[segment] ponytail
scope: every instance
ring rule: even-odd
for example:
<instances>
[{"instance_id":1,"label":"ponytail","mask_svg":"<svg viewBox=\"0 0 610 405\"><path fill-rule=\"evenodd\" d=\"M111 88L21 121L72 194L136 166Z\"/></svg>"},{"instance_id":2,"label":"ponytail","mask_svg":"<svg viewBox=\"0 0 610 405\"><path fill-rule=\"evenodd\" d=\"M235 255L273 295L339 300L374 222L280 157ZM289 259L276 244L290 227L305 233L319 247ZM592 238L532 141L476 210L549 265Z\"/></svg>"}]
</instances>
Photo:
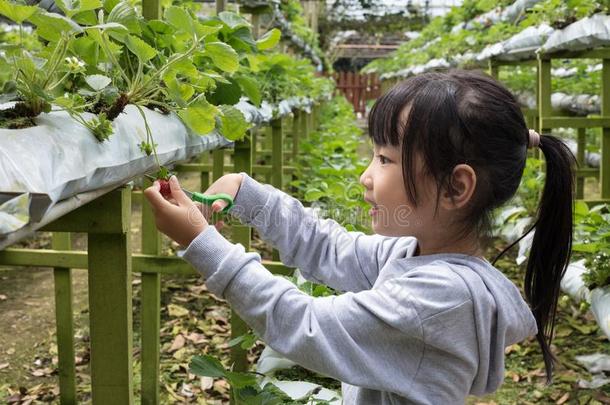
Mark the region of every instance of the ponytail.
<instances>
[{"instance_id":1,"label":"ponytail","mask_svg":"<svg viewBox=\"0 0 610 405\"><path fill-rule=\"evenodd\" d=\"M554 331L557 303L560 292L560 283L569 263L572 245L574 190L574 169L576 161L571 151L559 138L548 136L541 136L540 148L545 156L546 166L546 178L541 200L538 207L534 235L529 255L525 277L525 296L531 306L538 328L537 339L542 349L548 384L552 382L553 361L555 360L550 348Z\"/></svg>"},{"instance_id":2,"label":"ponytail","mask_svg":"<svg viewBox=\"0 0 610 405\"><path fill-rule=\"evenodd\" d=\"M574 190L574 169L576 161L568 146L557 137L546 135L540 137L539 147L545 156L546 166L546 179L541 199L539 203L535 222L526 233L501 252L492 263L495 263L508 250L535 229L526 269L524 288L526 298L530 305L538 327L537 340L541 346L547 377L547 385L552 382L553 363L555 358L550 349L554 330L557 303L560 292L560 283L569 263L572 245Z\"/></svg>"}]
</instances>

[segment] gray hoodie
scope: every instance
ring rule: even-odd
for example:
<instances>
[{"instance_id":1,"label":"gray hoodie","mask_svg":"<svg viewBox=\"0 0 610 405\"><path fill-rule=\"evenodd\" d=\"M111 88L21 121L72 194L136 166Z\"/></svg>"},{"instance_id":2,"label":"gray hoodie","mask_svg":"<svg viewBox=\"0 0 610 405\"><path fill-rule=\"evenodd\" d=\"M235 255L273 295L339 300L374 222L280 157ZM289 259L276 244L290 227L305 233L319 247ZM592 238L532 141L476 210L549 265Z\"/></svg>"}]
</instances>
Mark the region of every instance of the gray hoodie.
<instances>
[{"instance_id":1,"label":"gray hoodie","mask_svg":"<svg viewBox=\"0 0 610 405\"><path fill-rule=\"evenodd\" d=\"M272 275L262 266L259 254L245 251L242 245L230 243L211 225L190 244L183 257L205 276L208 290L227 301L270 347L302 366L342 381L344 404L463 404L468 394L480 395L492 392L502 384L504 372L504 348L537 333L536 323L530 310L515 285L487 261L463 254L443 254L413 256L418 242L414 237L389 237L350 232L332 220L318 218L297 200L268 185L262 185L242 172L243 180L231 212L243 223L255 227L263 238L279 250L282 262L300 269L306 279L327 285L344 293L337 296L314 298L302 293L286 279Z\"/></svg>"}]
</instances>

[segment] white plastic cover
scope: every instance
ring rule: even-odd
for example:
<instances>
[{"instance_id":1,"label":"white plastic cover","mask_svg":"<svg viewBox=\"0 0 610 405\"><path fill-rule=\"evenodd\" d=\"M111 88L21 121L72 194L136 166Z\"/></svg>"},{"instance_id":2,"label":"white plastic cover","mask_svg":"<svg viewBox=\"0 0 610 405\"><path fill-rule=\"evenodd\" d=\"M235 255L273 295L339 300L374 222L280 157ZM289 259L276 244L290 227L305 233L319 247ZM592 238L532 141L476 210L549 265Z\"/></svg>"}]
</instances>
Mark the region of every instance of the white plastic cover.
<instances>
[{"instance_id":1,"label":"white plastic cover","mask_svg":"<svg viewBox=\"0 0 610 405\"><path fill-rule=\"evenodd\" d=\"M595 114L600 112L601 101L600 96L583 94L579 95L572 95L559 92L551 94L551 102L553 109L558 109L574 113L582 116L590 114ZM516 95L519 102L522 106L532 109L535 109L537 105L535 93L530 92L518 92Z\"/></svg>"},{"instance_id":2,"label":"white plastic cover","mask_svg":"<svg viewBox=\"0 0 610 405\"><path fill-rule=\"evenodd\" d=\"M592 289L590 297L591 310L600 328L606 336L610 338L610 285L605 287Z\"/></svg>"},{"instance_id":3,"label":"white plastic cover","mask_svg":"<svg viewBox=\"0 0 610 405\"><path fill-rule=\"evenodd\" d=\"M555 52L563 50L575 51L589 49L610 44L610 16L602 14L597 14L577 21L561 30L555 31L548 39L540 49L540 52L547 53Z\"/></svg>"},{"instance_id":4,"label":"white plastic cover","mask_svg":"<svg viewBox=\"0 0 610 405\"><path fill-rule=\"evenodd\" d=\"M586 301L584 302L589 302L590 295L591 293L585 284L582 279L583 274L587 272L584 259L577 261L569 264L563 277L560 284L561 290L567 294L577 302Z\"/></svg>"},{"instance_id":5,"label":"white plastic cover","mask_svg":"<svg viewBox=\"0 0 610 405\"><path fill-rule=\"evenodd\" d=\"M137 146L147 138L144 120L135 106L129 104L124 111L113 123L114 133L106 142L98 142L89 130L62 111L54 111L48 114L42 114L36 118L37 126L23 129L0 129L0 203L2 207L2 220L0 224L0 235L16 230L15 220L23 222L24 215L28 215L30 221L38 222L56 202L80 193L114 185L119 186L136 177L156 170L157 165L154 156L148 156ZM200 136L190 132L176 115L166 115L147 109L143 110L152 132L160 164L169 165L199 154L204 151L230 145L230 141L216 133ZM29 198L28 212L15 212L15 204L6 201L25 195ZM92 118L91 114L83 114L87 118ZM18 204L23 208L23 199ZM14 220L9 220L7 215L12 216Z\"/></svg>"},{"instance_id":6,"label":"white plastic cover","mask_svg":"<svg viewBox=\"0 0 610 405\"><path fill-rule=\"evenodd\" d=\"M546 23L536 27L529 27L504 41L489 45L483 49L476 59L480 61L486 60L494 57L500 60L513 61L518 60L531 59L536 57L536 51L555 30Z\"/></svg>"}]
</instances>

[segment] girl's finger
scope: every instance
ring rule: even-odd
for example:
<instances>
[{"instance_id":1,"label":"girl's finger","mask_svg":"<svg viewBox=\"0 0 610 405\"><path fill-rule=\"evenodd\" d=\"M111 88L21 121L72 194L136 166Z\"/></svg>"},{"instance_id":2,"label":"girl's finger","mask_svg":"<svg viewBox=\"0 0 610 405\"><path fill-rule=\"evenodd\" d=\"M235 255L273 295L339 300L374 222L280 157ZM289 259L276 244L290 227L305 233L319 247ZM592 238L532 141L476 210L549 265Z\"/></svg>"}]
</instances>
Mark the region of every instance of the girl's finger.
<instances>
[{"instance_id":1,"label":"girl's finger","mask_svg":"<svg viewBox=\"0 0 610 405\"><path fill-rule=\"evenodd\" d=\"M212 205L212 208L214 212L219 212L223 210L228 204L227 202L222 200L217 200L219 201L215 201Z\"/></svg>"},{"instance_id":2,"label":"girl's finger","mask_svg":"<svg viewBox=\"0 0 610 405\"><path fill-rule=\"evenodd\" d=\"M193 203L190 198L186 196L186 195L181 188L178 180L176 176L171 176L169 180L170 187L172 196L176 201L178 205L189 205Z\"/></svg>"},{"instance_id":3,"label":"girl's finger","mask_svg":"<svg viewBox=\"0 0 610 405\"><path fill-rule=\"evenodd\" d=\"M153 208L160 208L170 203L161 195L160 190L160 186L158 182L154 182L153 185L144 190L144 194L151 204Z\"/></svg>"}]
</instances>

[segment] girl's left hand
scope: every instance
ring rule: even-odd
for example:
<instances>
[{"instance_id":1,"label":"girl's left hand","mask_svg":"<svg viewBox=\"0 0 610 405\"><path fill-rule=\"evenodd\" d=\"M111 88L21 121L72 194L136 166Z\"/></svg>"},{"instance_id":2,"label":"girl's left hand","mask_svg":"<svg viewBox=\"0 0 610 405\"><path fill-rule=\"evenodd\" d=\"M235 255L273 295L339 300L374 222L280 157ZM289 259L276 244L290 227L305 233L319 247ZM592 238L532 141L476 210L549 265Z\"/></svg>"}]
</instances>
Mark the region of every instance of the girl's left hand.
<instances>
[{"instance_id":1,"label":"girl's left hand","mask_svg":"<svg viewBox=\"0 0 610 405\"><path fill-rule=\"evenodd\" d=\"M144 190L144 194L152 206L153 211L157 228L163 233L184 247L189 246L192 241L202 232L207 228L208 223L200 209L182 190L176 177L172 176L169 181L171 196L170 200L165 199L160 192L160 185L158 181L155 181L152 186Z\"/></svg>"}]
</instances>

